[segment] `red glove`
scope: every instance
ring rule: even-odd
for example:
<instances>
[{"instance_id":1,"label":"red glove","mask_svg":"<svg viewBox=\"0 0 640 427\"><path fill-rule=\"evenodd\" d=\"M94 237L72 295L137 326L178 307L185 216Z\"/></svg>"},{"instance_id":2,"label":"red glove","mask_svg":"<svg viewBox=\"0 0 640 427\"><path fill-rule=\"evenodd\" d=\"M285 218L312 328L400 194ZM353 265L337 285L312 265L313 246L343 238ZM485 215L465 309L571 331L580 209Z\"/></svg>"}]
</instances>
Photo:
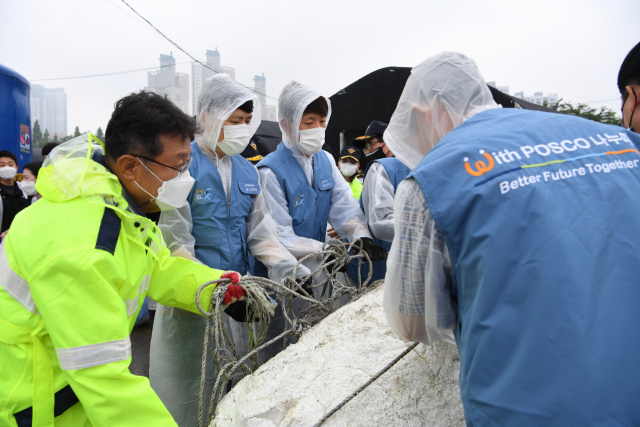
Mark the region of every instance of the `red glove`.
<instances>
[{"instance_id":1,"label":"red glove","mask_svg":"<svg viewBox=\"0 0 640 427\"><path fill-rule=\"evenodd\" d=\"M223 306L226 307L230 304L238 301L242 301L247 294L245 290L239 285L236 284L239 283L241 277L239 273L231 271L227 271L220 277L223 279L231 279L231 284L227 288L224 298L223 302Z\"/></svg>"},{"instance_id":2,"label":"red glove","mask_svg":"<svg viewBox=\"0 0 640 427\"><path fill-rule=\"evenodd\" d=\"M221 277L219 278L224 279L231 279L231 284L235 285L240 282L241 275L238 273L234 271L225 271Z\"/></svg>"}]
</instances>

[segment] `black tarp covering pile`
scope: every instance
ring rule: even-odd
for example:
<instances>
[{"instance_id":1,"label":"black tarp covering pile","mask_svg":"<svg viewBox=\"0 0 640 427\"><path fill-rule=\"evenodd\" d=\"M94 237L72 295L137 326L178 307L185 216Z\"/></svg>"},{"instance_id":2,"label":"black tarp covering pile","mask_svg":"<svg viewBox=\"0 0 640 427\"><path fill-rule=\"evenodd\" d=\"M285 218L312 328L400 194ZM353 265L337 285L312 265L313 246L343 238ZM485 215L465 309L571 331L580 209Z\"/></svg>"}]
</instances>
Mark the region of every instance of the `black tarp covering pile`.
<instances>
[{"instance_id":1,"label":"black tarp covering pile","mask_svg":"<svg viewBox=\"0 0 640 427\"><path fill-rule=\"evenodd\" d=\"M376 120L388 123L394 111L411 71L410 67L388 67L370 73L331 96L332 113L326 133L326 142L335 158L340 153L340 134L344 133L344 146L353 145L354 138L363 135L371 121ZM262 121L253 139L257 141L258 150L263 157L275 150L282 137L278 122ZM504 108L520 108L551 112L555 112L545 107L525 101L503 93L489 85L494 100Z\"/></svg>"}]
</instances>

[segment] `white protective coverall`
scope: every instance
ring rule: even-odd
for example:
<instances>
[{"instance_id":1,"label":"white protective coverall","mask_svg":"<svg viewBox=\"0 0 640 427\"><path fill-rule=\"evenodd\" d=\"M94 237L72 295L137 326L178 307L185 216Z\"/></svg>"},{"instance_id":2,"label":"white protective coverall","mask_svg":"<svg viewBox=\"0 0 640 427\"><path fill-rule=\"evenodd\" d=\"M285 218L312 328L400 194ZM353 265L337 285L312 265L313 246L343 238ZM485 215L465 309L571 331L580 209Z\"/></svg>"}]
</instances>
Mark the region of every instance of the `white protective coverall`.
<instances>
[{"instance_id":1,"label":"white protective coverall","mask_svg":"<svg viewBox=\"0 0 640 427\"><path fill-rule=\"evenodd\" d=\"M327 156L332 167L332 175L335 185L331 192L331 205L328 217L328 221L341 237L345 237L350 241L363 237L371 238L364 216L357 201L353 198L353 194L349 185L336 165L332 155L323 150L316 154L309 156L301 152L297 147L299 140L299 128L304 111L308 105L321 96L309 88L297 82L293 81L284 87L279 97L278 110L279 122L283 137L282 143L287 147L303 170L310 184L314 182L313 157L322 155ZM292 219L289 213L287 200L275 174L271 169L264 167L259 169L262 188L266 190L267 200L277 225L278 235L281 243L298 259L322 249L323 242L317 240L296 236L292 226ZM304 262L313 271L317 266L318 260ZM327 125L331 114L331 105L329 99L325 97L329 110L326 120Z\"/></svg>"},{"instance_id":2,"label":"white protective coverall","mask_svg":"<svg viewBox=\"0 0 640 427\"><path fill-rule=\"evenodd\" d=\"M439 339L455 344L453 330L456 321L457 305L450 299L451 279L451 263L446 245L436 226L422 192L414 179L408 177L398 187L394 202L395 224L395 236L388 258L384 289L383 305L390 327L401 339L428 344ZM411 169L417 166L424 156L448 133L476 114L489 109L498 108L474 61L459 53L445 52L427 59L413 68L394 113L384 134L384 140L396 157Z\"/></svg>"},{"instance_id":3,"label":"white protective coverall","mask_svg":"<svg viewBox=\"0 0 640 427\"><path fill-rule=\"evenodd\" d=\"M352 190L336 165L334 158L324 150L310 156L302 153L297 147L299 140L299 129L304 111L308 105L321 96L298 82L293 81L284 87L279 97L278 108L279 122L283 137L282 143L286 146L304 171L310 185L314 182L313 161L314 156L327 156L332 167L332 175L335 185L331 192L331 205L328 217L328 221L339 234L351 241L360 238L371 238L364 216L357 200L353 198ZM317 240L298 236L294 232L286 198L275 173L267 167L259 168L261 186L264 190L274 219L276 223L280 242L298 259L321 250L324 243ZM284 332L284 322L279 304L264 342ZM259 362L264 363L283 349L282 342L276 342L259 353ZM311 271L316 270L322 257L316 257L304 261L303 265L307 266ZM294 298L293 305L294 311L298 312L307 305L300 300ZM319 271L313 279L314 284L324 280L324 271ZM329 110L326 120L327 125L331 114L331 105L329 99L325 97ZM323 289L315 288L317 298ZM296 342L296 338L289 338L289 342Z\"/></svg>"},{"instance_id":4,"label":"white protective coverall","mask_svg":"<svg viewBox=\"0 0 640 427\"><path fill-rule=\"evenodd\" d=\"M379 239L388 242L392 242L394 235L394 215L393 204L395 191L388 175L383 166L379 162L374 162L369 168L363 186L361 195L367 221L372 234Z\"/></svg>"},{"instance_id":5,"label":"white protective coverall","mask_svg":"<svg viewBox=\"0 0 640 427\"><path fill-rule=\"evenodd\" d=\"M206 318L179 309L158 305L151 345L150 370L151 385L170 411L180 426L197 425L198 400L203 342ZM261 122L261 105L258 97L225 74L218 74L207 80L198 98L197 113L201 130L195 137L198 146L211 162L209 166L218 170L228 202L231 196L232 163L229 155L218 156L215 151L218 139L224 123L237 108L249 100L254 102L253 116L248 129L250 136L254 134ZM279 242L275 223L271 216L264 190L254 197L250 212L246 219L247 229L247 242L250 253L269 268L269 275L272 280L279 281L291 274L297 261ZM162 212L159 225L167 244L173 255L195 259L195 239L192 234L193 224L189 202L179 209ZM242 357L248 353L249 334L246 323L236 322L223 313L223 320L230 331L238 353ZM208 360L206 373L207 379L206 389L210 390L214 386L216 372L213 360ZM307 268L299 268L296 274L300 277L310 274ZM238 369L234 383L242 377L242 372ZM205 399L207 403L211 394L207 393Z\"/></svg>"}]
</instances>

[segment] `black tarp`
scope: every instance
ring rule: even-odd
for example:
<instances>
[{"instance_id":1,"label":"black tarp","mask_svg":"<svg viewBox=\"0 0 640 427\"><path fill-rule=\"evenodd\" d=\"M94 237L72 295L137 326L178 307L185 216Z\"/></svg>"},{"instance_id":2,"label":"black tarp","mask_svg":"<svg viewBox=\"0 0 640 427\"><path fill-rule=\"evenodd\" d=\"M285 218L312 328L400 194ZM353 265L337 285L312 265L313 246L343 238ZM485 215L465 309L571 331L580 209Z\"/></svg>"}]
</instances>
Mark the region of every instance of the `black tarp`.
<instances>
[{"instance_id":1,"label":"black tarp","mask_svg":"<svg viewBox=\"0 0 640 427\"><path fill-rule=\"evenodd\" d=\"M376 120L388 123L394 111L405 84L410 74L411 69L406 67L388 67L373 72L365 76L330 97L332 109L332 114L327 129L325 137L327 144L331 146L333 153L340 153L340 132L344 133L345 146L351 145L354 138L363 135L370 122Z\"/></svg>"},{"instance_id":2,"label":"black tarp","mask_svg":"<svg viewBox=\"0 0 640 427\"><path fill-rule=\"evenodd\" d=\"M363 135L371 121L376 120L388 123L394 111L411 71L410 67L387 67L370 73L331 96L332 113L326 133L326 142L332 149L332 153L340 153L340 134L343 133L345 146L351 145L356 137ZM521 108L540 111L555 112L545 107L522 100L503 93L494 88L489 86L495 101L505 108Z\"/></svg>"}]
</instances>

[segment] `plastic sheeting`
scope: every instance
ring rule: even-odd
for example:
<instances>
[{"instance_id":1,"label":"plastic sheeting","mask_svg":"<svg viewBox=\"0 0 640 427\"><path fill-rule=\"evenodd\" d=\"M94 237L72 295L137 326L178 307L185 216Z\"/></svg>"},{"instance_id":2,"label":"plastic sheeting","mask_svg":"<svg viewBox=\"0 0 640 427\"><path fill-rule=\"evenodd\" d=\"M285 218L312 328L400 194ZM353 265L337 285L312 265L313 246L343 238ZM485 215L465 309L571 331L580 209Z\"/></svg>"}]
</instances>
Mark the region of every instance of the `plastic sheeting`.
<instances>
[{"instance_id":1,"label":"plastic sheeting","mask_svg":"<svg viewBox=\"0 0 640 427\"><path fill-rule=\"evenodd\" d=\"M253 101L253 117L249 125L248 134L253 135L260 125L262 116L262 107L258 96L233 80L227 74L219 73L206 80L198 99L196 116L199 121L200 128L194 137L199 146L206 146L213 150L217 147L219 137L225 120L239 107L248 101Z\"/></svg>"},{"instance_id":2,"label":"plastic sheeting","mask_svg":"<svg viewBox=\"0 0 640 427\"><path fill-rule=\"evenodd\" d=\"M406 348L406 344L397 338L388 327L381 305L382 289L378 288L333 313L302 335L301 339L238 384L219 404L217 415L209 427L306 427L316 425L325 414L365 383ZM396 427L425 426L465 426L464 415L459 389L460 359L455 345L438 342L431 346L419 346L404 357L387 372L362 391L324 423L322 427L339 426L392 426Z\"/></svg>"},{"instance_id":3,"label":"plastic sheeting","mask_svg":"<svg viewBox=\"0 0 640 427\"><path fill-rule=\"evenodd\" d=\"M366 176L361 195L367 221L372 234L377 238L384 241L389 242L393 241L394 233L394 210L393 206L395 189L394 189L390 179L383 166L379 162L374 162L369 169Z\"/></svg>"},{"instance_id":4,"label":"plastic sheeting","mask_svg":"<svg viewBox=\"0 0 640 427\"><path fill-rule=\"evenodd\" d=\"M441 138L471 117L485 110L499 107L494 101L490 91L473 60L459 53L445 52L427 59L412 69L395 111L384 134L384 140L396 157L412 170Z\"/></svg>"},{"instance_id":5,"label":"plastic sheeting","mask_svg":"<svg viewBox=\"0 0 640 427\"><path fill-rule=\"evenodd\" d=\"M383 305L387 319L392 330L402 339L409 342L419 342L429 344L439 339L454 344L453 330L456 321L457 305L453 305L451 299L451 262L445 242L436 226L422 192L415 180L408 178L399 185L394 202L395 217L395 236L387 261ZM404 243L404 248L400 248L400 243ZM406 220L411 214L411 221Z\"/></svg>"}]
</instances>

